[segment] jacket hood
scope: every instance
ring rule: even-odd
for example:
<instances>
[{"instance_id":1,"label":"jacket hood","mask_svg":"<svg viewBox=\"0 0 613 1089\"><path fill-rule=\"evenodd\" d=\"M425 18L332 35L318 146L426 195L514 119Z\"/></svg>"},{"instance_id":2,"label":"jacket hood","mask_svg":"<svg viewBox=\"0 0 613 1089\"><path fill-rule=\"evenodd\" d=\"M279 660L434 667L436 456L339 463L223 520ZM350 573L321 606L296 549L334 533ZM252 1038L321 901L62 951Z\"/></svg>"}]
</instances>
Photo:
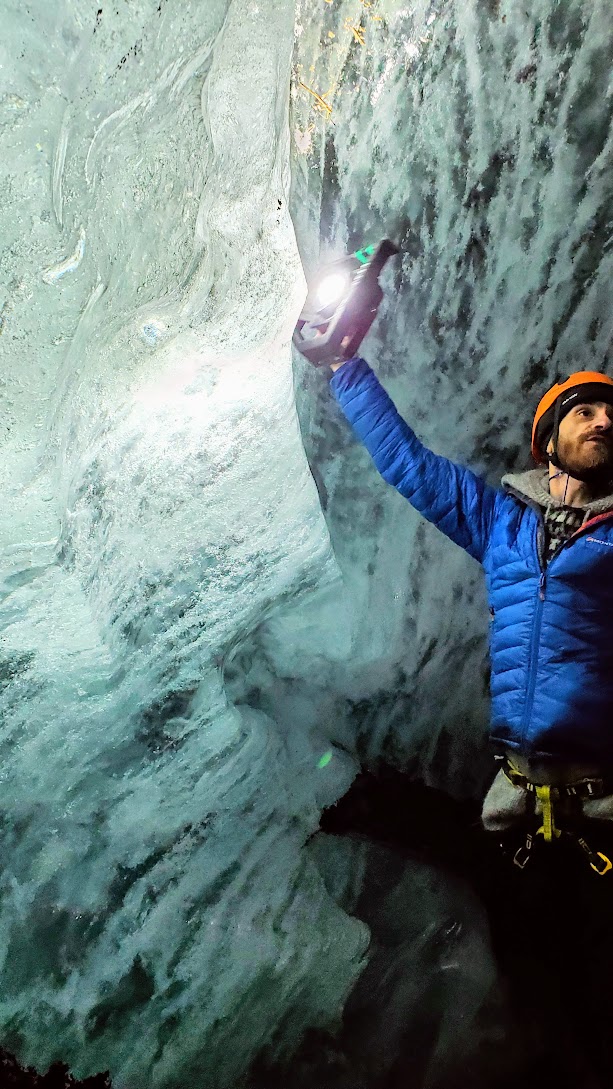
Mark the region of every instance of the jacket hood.
<instances>
[{"instance_id":1,"label":"jacket hood","mask_svg":"<svg viewBox=\"0 0 613 1089\"><path fill-rule=\"evenodd\" d=\"M548 469L539 468L521 473L505 475L502 479L502 486L519 494L532 503L536 503L544 509L553 508L562 508L566 505L560 500L553 497L549 492L548 477ZM590 502L582 506L585 511L585 520L607 512L613 509L613 494Z\"/></svg>"}]
</instances>

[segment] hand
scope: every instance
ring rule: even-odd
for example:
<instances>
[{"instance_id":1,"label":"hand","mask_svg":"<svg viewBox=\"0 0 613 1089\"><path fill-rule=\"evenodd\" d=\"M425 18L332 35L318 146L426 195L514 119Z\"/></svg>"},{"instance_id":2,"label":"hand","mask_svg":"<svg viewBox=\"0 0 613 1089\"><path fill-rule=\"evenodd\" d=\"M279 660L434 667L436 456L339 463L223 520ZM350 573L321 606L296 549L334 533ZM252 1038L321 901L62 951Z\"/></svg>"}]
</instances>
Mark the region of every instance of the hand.
<instances>
[{"instance_id":1,"label":"hand","mask_svg":"<svg viewBox=\"0 0 613 1089\"><path fill-rule=\"evenodd\" d=\"M330 364L331 370L334 372L344 365L349 360L345 359L335 361ZM341 350L343 350L347 347L350 342L350 336L346 336L341 343Z\"/></svg>"}]
</instances>

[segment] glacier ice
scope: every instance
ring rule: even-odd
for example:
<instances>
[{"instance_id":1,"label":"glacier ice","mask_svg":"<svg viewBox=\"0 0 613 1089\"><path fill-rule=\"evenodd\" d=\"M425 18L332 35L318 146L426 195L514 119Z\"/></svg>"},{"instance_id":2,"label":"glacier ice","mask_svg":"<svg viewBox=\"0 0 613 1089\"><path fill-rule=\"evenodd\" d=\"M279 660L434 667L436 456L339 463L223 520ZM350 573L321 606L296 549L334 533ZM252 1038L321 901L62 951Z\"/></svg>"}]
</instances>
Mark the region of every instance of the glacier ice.
<instances>
[{"instance_id":1,"label":"glacier ice","mask_svg":"<svg viewBox=\"0 0 613 1089\"><path fill-rule=\"evenodd\" d=\"M80 1075L109 1067L117 1085L234 1087L263 1046L286 1055L308 1027L334 1028L369 956L370 930L330 877L357 850L314 839L322 809L344 794L358 768L384 758L459 796L477 795L489 770L482 743L487 714L484 599L479 570L379 482L329 397L324 377L290 356L289 340L304 292L304 268L387 233L403 241L403 261L387 278L388 302L365 349L397 401L429 444L496 475L523 461L530 408L543 381L574 365L607 366L610 345L611 93L612 20L603 0L537 0L527 11L506 0L390 1L208 0L206 6L147 0L125 6L5 1L0 49L1 231L0 361L3 517L0 521L1 704L0 1041L40 1068L61 1057ZM487 953L473 955L452 927L445 948L458 969L444 1001L441 1065L454 1053L449 1016L457 981L470 980L473 1010L492 983ZM406 955L409 1012L429 993L427 934ZM433 935L463 904L444 881L432 901Z\"/></svg>"},{"instance_id":2,"label":"glacier ice","mask_svg":"<svg viewBox=\"0 0 613 1089\"><path fill-rule=\"evenodd\" d=\"M289 339L302 298L303 279L288 211L287 105L293 29L292 5L216 3L202 11L145 3L124 13L67 4L27 20L16 4L2 62L8 88L24 100L5 134L12 157L7 226L16 239L7 256L9 297L3 370L5 400L4 485L12 518L3 524L3 654L2 1041L41 1067L61 1056L79 1073L109 1067L120 1084L168 1084L175 1072L229 1086L281 1023L289 1040L311 1020L333 1020L358 969L368 932L327 897L316 867L299 849L317 826L321 805L338 797L350 782L355 762L342 752L328 769L317 769L323 742L297 722L286 731L263 711L226 695L224 674L237 675L251 635L278 606L334 585L338 572L299 434L293 398Z\"/></svg>"}]
</instances>

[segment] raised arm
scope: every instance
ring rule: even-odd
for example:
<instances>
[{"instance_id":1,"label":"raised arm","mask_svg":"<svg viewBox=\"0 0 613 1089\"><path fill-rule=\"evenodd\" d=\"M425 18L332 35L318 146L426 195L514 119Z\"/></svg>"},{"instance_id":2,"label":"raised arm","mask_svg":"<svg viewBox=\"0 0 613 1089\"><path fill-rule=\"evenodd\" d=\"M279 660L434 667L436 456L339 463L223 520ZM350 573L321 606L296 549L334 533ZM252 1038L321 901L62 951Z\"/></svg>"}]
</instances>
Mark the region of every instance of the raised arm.
<instances>
[{"instance_id":1,"label":"raised arm","mask_svg":"<svg viewBox=\"0 0 613 1089\"><path fill-rule=\"evenodd\" d=\"M357 357L335 368L330 387L357 435L369 451L382 477L399 491L420 513L481 563L487 547L498 492L473 472L433 453L423 445L400 415L368 364L362 358Z\"/></svg>"}]
</instances>

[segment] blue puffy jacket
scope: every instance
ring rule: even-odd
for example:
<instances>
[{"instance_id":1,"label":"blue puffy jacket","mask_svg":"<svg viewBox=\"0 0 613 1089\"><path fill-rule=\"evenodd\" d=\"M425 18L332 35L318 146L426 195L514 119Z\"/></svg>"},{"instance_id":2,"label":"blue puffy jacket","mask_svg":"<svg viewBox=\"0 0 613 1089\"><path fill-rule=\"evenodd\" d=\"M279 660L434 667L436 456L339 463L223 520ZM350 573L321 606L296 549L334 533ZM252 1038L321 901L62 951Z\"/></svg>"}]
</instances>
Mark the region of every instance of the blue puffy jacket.
<instances>
[{"instance_id":1,"label":"blue puffy jacket","mask_svg":"<svg viewBox=\"0 0 613 1089\"><path fill-rule=\"evenodd\" d=\"M491 488L478 475L426 449L405 422L367 364L357 357L334 374L331 386L342 409L369 452L383 478L405 496L418 511L484 566L492 618L491 646L492 739L501 746L517 749L529 757L613 765L613 510L589 521L556 552L545 568L542 510L509 490Z\"/></svg>"}]
</instances>

